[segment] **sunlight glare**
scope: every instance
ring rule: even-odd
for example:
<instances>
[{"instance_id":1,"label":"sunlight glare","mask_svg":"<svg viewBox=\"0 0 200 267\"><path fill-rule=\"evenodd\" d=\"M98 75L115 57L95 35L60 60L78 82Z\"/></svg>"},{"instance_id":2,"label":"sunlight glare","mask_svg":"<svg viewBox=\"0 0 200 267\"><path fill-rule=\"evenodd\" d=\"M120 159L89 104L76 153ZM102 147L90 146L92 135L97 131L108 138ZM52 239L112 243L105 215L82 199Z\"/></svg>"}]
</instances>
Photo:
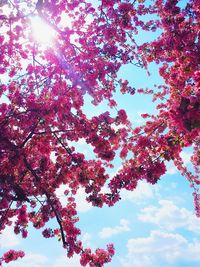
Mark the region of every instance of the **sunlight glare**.
<instances>
[{"instance_id":1,"label":"sunlight glare","mask_svg":"<svg viewBox=\"0 0 200 267\"><path fill-rule=\"evenodd\" d=\"M51 46L54 39L56 35L56 34L55 30L50 27L46 22L39 17L36 17L36 16L31 19L32 33L32 35L35 41L40 44L47 46Z\"/></svg>"}]
</instances>

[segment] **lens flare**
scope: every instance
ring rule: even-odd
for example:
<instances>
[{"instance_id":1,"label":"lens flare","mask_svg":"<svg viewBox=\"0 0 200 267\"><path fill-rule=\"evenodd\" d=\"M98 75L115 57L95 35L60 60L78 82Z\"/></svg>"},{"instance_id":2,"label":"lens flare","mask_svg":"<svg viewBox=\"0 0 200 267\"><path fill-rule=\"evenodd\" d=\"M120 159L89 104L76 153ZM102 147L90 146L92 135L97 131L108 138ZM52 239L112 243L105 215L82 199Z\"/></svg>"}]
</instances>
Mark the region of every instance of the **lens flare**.
<instances>
[{"instance_id":1,"label":"lens flare","mask_svg":"<svg viewBox=\"0 0 200 267\"><path fill-rule=\"evenodd\" d=\"M56 34L55 30L50 27L42 18L35 16L33 18L32 16L31 22L32 36L37 43L43 45L47 46L51 46L54 39L55 39L56 35Z\"/></svg>"}]
</instances>

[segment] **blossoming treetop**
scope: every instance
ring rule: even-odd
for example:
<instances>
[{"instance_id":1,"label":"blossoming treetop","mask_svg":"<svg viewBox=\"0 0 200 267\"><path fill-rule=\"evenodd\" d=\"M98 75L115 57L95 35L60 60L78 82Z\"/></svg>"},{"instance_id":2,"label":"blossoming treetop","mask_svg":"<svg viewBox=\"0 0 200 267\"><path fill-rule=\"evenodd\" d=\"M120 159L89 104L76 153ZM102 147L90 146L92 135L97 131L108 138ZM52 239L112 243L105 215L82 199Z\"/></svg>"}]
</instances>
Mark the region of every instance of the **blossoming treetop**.
<instances>
[{"instance_id":1,"label":"blossoming treetop","mask_svg":"<svg viewBox=\"0 0 200 267\"><path fill-rule=\"evenodd\" d=\"M21 1L1 1L0 14L1 33L0 38L1 79L0 90L1 103L0 110L0 231L14 223L14 232L26 238L28 233L27 226L30 222L37 229L43 228L43 237L48 238L58 236L67 252L69 257L75 253L80 254L80 265L101 266L110 261L114 253L113 245L108 245L106 250L98 249L94 252L84 247L79 239L80 231L75 225L78 220L74 195L80 187L85 189L87 201L100 208L105 204L111 206L120 200L120 189L134 190L139 180L145 180L154 185L166 171L166 162L172 160L181 173L187 178L194 190L194 198L197 217L200 213L198 186L199 182L198 178L200 158L199 144L200 114L200 0L191 0L184 6L180 6L178 0L154 0L151 5L146 0L104 0L93 3L84 0L54 1L45 0L20 2ZM134 94L152 94L153 101L158 100L157 115L143 114L147 123L133 129L124 110L118 110L114 95L116 91L130 95L134 102ZM148 70L148 65L152 62L159 64L159 73L166 83L155 90L133 88L127 80L120 79L118 73L123 65L132 64ZM31 22L34 17L41 19L55 35L50 45L42 45L33 37ZM104 100L107 100L109 108L117 110L116 116L111 116L108 111L90 118L83 112L86 94L91 96L94 107ZM72 145L72 141L77 142L83 138L88 145L92 146L95 156L93 160L89 160ZM139 30L151 32L160 30L161 34L154 41L138 44L136 38ZM184 166L180 153L186 147L190 147L194 150L191 160L196 173L192 173ZM111 178L107 173L107 168L111 168L117 152L121 154L122 168ZM9 262L23 256L23 252L10 250L1 257L1 262ZM66 185L67 206L62 205L55 191L63 184ZM46 223L53 218L57 221L57 228L53 229L45 227ZM102 189L107 183L109 192L103 193Z\"/></svg>"}]
</instances>

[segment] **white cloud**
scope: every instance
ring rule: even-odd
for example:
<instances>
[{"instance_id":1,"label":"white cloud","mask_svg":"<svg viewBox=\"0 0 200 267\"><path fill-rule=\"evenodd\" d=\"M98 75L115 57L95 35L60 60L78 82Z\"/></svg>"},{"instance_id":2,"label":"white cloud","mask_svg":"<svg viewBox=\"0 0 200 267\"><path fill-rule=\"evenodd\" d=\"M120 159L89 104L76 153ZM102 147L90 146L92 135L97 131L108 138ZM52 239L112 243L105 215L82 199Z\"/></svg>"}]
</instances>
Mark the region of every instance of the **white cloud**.
<instances>
[{"instance_id":1,"label":"white cloud","mask_svg":"<svg viewBox=\"0 0 200 267\"><path fill-rule=\"evenodd\" d=\"M184 260L184 262L200 262L200 256L199 252L200 246L200 241L194 240L190 242L183 237L182 235L159 231L152 231L148 237L138 238L129 239L127 244L128 252L127 256L124 259L120 258L120 261L123 267L149 267L170 266L174 266L175 263Z\"/></svg>"},{"instance_id":2,"label":"white cloud","mask_svg":"<svg viewBox=\"0 0 200 267\"><path fill-rule=\"evenodd\" d=\"M122 200L128 200L135 203L135 202L139 201L139 202L143 201L147 199L150 199L154 197L154 195L156 188L155 184L153 189L153 186L144 181L140 181L137 186L137 188L133 191L122 190L121 192L121 196Z\"/></svg>"},{"instance_id":3,"label":"white cloud","mask_svg":"<svg viewBox=\"0 0 200 267\"><path fill-rule=\"evenodd\" d=\"M191 159L192 153L188 153L183 151L180 153L180 155L183 161L184 165L187 165L191 163Z\"/></svg>"},{"instance_id":4,"label":"white cloud","mask_svg":"<svg viewBox=\"0 0 200 267\"><path fill-rule=\"evenodd\" d=\"M45 256L40 254L32 253L27 253L24 258L20 259L17 260L17 261L7 264L8 267L45 267L47 266L48 258Z\"/></svg>"},{"instance_id":5,"label":"white cloud","mask_svg":"<svg viewBox=\"0 0 200 267\"><path fill-rule=\"evenodd\" d=\"M68 266L73 267L78 267L82 266L80 264L80 256L76 255L75 255L71 258L67 258L67 256L62 256L56 260L54 265L52 266L55 267L64 267Z\"/></svg>"},{"instance_id":6,"label":"white cloud","mask_svg":"<svg viewBox=\"0 0 200 267\"><path fill-rule=\"evenodd\" d=\"M78 212L86 212L90 210L93 207L92 204L87 202L86 199L86 194L83 188L81 188L77 190L77 194L74 196L76 200L76 208ZM67 204L67 200L68 196L64 195L65 189L66 191L69 187L66 185L61 185L56 191L56 195L58 196L60 200L62 205L65 206Z\"/></svg>"},{"instance_id":7,"label":"white cloud","mask_svg":"<svg viewBox=\"0 0 200 267\"><path fill-rule=\"evenodd\" d=\"M75 195L77 206L77 211L80 212L86 212L88 211L93 207L92 204L87 202L86 199L86 194L83 188L80 188L77 192L76 197Z\"/></svg>"},{"instance_id":8,"label":"white cloud","mask_svg":"<svg viewBox=\"0 0 200 267\"><path fill-rule=\"evenodd\" d=\"M166 174L171 175L173 175L177 173L178 171L177 167L174 165L173 161L168 161L170 162L166 162L166 167L167 171ZM181 157L185 166L187 166L191 163L191 159L192 153L188 152L182 151L180 154Z\"/></svg>"},{"instance_id":9,"label":"white cloud","mask_svg":"<svg viewBox=\"0 0 200 267\"><path fill-rule=\"evenodd\" d=\"M129 222L129 221L125 219L121 219L120 221L120 225L115 227L104 227L99 234L100 238L106 238L110 237L114 235L117 235L124 232L130 231Z\"/></svg>"},{"instance_id":10,"label":"white cloud","mask_svg":"<svg viewBox=\"0 0 200 267\"><path fill-rule=\"evenodd\" d=\"M92 238L91 234L90 234L86 232L82 234L81 239L82 242L84 247L91 247L91 236Z\"/></svg>"},{"instance_id":11,"label":"white cloud","mask_svg":"<svg viewBox=\"0 0 200 267\"><path fill-rule=\"evenodd\" d=\"M162 228L172 231L178 228L184 228L193 232L200 233L200 220L191 212L184 208L180 208L173 203L172 201L166 200L160 200L159 202L159 206L149 206L143 209L142 210L138 217L139 220L148 223L152 223L157 225Z\"/></svg>"},{"instance_id":12,"label":"white cloud","mask_svg":"<svg viewBox=\"0 0 200 267\"><path fill-rule=\"evenodd\" d=\"M20 242L20 238L14 234L13 229L13 227L9 227L5 228L0 235L0 248L11 248L19 244Z\"/></svg>"}]
</instances>

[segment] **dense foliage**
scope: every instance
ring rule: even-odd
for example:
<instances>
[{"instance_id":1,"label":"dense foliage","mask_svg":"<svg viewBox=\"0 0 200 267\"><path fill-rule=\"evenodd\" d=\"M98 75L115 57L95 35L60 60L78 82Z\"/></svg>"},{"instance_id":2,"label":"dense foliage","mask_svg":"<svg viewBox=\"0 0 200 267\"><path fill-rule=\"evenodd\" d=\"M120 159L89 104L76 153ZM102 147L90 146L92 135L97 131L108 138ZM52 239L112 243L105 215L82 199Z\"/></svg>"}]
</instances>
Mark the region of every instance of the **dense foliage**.
<instances>
[{"instance_id":1,"label":"dense foliage","mask_svg":"<svg viewBox=\"0 0 200 267\"><path fill-rule=\"evenodd\" d=\"M145 180L154 185L166 171L166 162L172 160L175 165L188 180L194 190L194 200L197 216L200 216L200 208L198 186L200 182L198 178L200 158L200 36L200 0L191 0L186 4L176 0L157 0L153 1L143 0L105 0L90 2L86 0L50 1L46 0L32 1L22 1L15 0L0 2L0 75L1 79L0 92L0 225L1 232L13 222L15 233L27 238L29 222L37 229L43 228L43 237L48 238L58 236L67 252L69 257L75 253L80 254L80 265L101 266L110 261L115 249L109 244L106 249L98 249L93 253L90 248L84 248L79 238L80 231L75 225L78 220L74 196L79 188L84 188L88 201L99 208L106 204L111 206L120 200L120 189L134 190L139 180ZM133 101L136 94L151 94L154 103L157 99L157 115L143 114L147 122L142 126L133 128L127 117L125 110L118 110L113 94L119 91L124 94L129 94ZM123 65L133 64L148 71L148 65L152 62L158 64L160 75L166 83L158 88L142 89L133 88L127 80L120 79L118 73ZM50 45L44 46L34 39L31 29L31 19L37 15L50 27L56 36ZM104 100L108 102L109 108L116 110L116 116L111 116L108 110L98 116L88 117L83 110L85 98L88 94L92 97L91 109ZM72 141L78 142L84 139L88 145L92 146L95 156L93 160L89 160L72 145ZM185 147L191 147L193 153L191 160L196 173L191 173L184 165L180 153ZM155 41L137 44L137 35L140 30L150 32L161 32ZM106 170L111 167L118 151L123 165L114 177L109 177ZM8 262L24 256L23 252L10 250L1 257L1 262ZM56 191L62 184L66 185L66 198L68 202L66 206L62 206ZM57 229L45 228L46 223L53 218L57 221ZM105 193L102 189L108 184L109 192Z\"/></svg>"}]
</instances>

